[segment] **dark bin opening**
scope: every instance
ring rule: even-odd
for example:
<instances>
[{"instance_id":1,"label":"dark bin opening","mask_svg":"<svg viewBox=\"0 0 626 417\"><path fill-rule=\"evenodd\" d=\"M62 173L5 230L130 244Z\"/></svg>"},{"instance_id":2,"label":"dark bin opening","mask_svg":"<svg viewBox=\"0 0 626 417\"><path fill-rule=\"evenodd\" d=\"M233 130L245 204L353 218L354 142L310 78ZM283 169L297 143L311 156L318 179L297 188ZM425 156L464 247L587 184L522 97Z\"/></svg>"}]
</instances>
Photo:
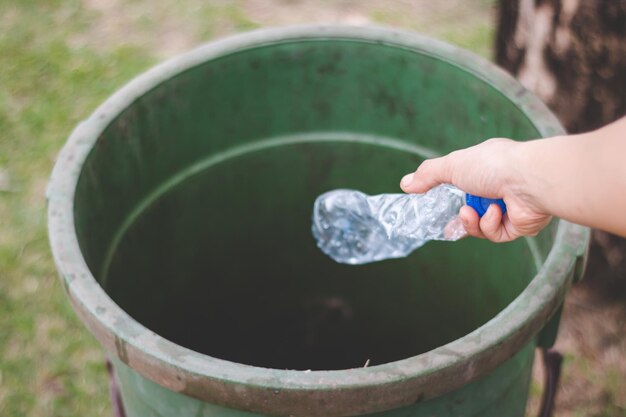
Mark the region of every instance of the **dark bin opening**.
<instances>
[{"instance_id":1,"label":"dark bin opening","mask_svg":"<svg viewBox=\"0 0 626 417\"><path fill-rule=\"evenodd\" d=\"M524 242L498 247L473 240L451 244L432 242L409 258L362 266L347 266L334 263L319 251L310 232L310 217L313 200L323 189L310 177L311 169L302 162L311 154L316 155L317 162L326 165L339 155L361 155L362 161L351 161L348 165L364 163L368 153L376 153L377 164L370 163L371 175L389 169L388 162L403 155L399 152L370 145L309 143L304 145L287 145L244 154L210 167L171 188L139 215L124 235L114 253L105 284L106 291L128 313L150 329L183 346L216 357L250 365L284 369L342 369L383 363L414 356L461 337L494 316L521 291L534 271L519 253L527 251ZM485 259L490 259L492 271L484 270ZM346 182L367 182L355 176Z\"/></svg>"},{"instance_id":2,"label":"dark bin opening","mask_svg":"<svg viewBox=\"0 0 626 417\"><path fill-rule=\"evenodd\" d=\"M537 130L521 111L493 86L447 62L382 44L341 40L326 40L263 46L197 66L167 80L132 103L105 129L85 162L77 185L74 214L81 250L94 276L114 301L139 322L173 342L205 354L245 364L282 369L341 369L379 364L417 355L463 336L495 316L521 292L536 273L536 262L525 240L498 246L474 239L453 243L430 243L406 259L355 267L336 264L318 250L309 229L312 203L319 194L334 188L356 188L368 193L397 192L400 176L414 169L424 157L470 145L481 139L496 136L527 138L537 135ZM549 230L537 240L541 257L550 249L552 237Z\"/></svg>"}]
</instances>

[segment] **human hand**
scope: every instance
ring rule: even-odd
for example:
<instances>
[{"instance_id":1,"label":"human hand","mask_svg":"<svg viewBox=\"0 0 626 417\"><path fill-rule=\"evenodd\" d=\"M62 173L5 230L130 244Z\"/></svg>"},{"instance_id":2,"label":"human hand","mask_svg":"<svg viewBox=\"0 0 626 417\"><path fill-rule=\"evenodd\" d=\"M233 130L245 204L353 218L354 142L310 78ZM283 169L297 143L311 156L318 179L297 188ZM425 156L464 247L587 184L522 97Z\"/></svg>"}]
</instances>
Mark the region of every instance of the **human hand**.
<instances>
[{"instance_id":1,"label":"human hand","mask_svg":"<svg viewBox=\"0 0 626 417\"><path fill-rule=\"evenodd\" d=\"M521 236L534 236L549 223L551 217L539 204L528 184L527 178L529 170L524 164L524 148L527 143L504 139L491 139L478 145L465 149L456 151L442 157L424 161L414 173L406 175L401 182L401 188L408 193L424 193L433 187L442 183L449 183L468 193L494 199L502 198L507 206L507 213L503 215L499 206L493 203L482 218L469 206L461 207L460 218L466 231L472 236L488 239L495 242L504 242L513 240Z\"/></svg>"}]
</instances>

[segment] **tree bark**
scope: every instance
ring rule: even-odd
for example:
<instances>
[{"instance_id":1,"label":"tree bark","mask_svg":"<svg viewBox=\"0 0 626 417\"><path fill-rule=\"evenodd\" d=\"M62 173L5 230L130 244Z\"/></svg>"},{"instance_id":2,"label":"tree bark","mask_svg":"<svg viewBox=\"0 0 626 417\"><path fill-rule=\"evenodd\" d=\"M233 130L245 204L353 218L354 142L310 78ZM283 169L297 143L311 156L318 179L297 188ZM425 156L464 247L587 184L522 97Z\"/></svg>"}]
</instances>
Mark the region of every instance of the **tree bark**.
<instances>
[{"instance_id":1,"label":"tree bark","mask_svg":"<svg viewBox=\"0 0 626 417\"><path fill-rule=\"evenodd\" d=\"M591 130L613 121L626 113L626 0L500 0L496 52L496 62L516 76L525 87L534 92L550 106L570 133L574 133Z\"/></svg>"}]
</instances>

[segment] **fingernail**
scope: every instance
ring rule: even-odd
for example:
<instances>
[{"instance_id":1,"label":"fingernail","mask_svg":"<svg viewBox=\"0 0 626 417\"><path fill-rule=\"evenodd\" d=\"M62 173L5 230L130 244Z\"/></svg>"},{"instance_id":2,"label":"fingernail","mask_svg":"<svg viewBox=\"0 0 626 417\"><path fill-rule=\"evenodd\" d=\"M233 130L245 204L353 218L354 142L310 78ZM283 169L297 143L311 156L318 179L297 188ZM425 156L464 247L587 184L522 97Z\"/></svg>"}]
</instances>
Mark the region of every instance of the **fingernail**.
<instances>
[{"instance_id":1,"label":"fingernail","mask_svg":"<svg viewBox=\"0 0 626 417\"><path fill-rule=\"evenodd\" d=\"M414 175L414 173L409 173L402 178L401 183L402 186L406 186L410 185L413 181Z\"/></svg>"}]
</instances>

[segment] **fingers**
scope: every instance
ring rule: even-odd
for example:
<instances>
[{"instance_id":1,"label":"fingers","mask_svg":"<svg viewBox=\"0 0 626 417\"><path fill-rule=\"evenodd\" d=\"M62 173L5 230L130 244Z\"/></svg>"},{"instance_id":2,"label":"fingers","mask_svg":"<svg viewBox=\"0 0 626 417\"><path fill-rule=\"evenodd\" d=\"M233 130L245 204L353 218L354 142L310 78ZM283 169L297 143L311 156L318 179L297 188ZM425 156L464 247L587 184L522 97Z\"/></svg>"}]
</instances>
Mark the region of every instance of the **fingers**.
<instances>
[{"instance_id":1,"label":"fingers","mask_svg":"<svg viewBox=\"0 0 626 417\"><path fill-rule=\"evenodd\" d=\"M409 193L423 193L436 186L443 183L451 183L451 178L449 165L447 157L442 157L440 158L430 159L423 162L414 173L407 174L402 179L400 184L402 191Z\"/></svg>"},{"instance_id":2,"label":"fingers","mask_svg":"<svg viewBox=\"0 0 626 417\"><path fill-rule=\"evenodd\" d=\"M472 236L480 238L486 238L483 234L480 229L479 223L480 219L478 213L471 207L467 205L460 208L459 216L467 233Z\"/></svg>"},{"instance_id":3,"label":"fingers","mask_svg":"<svg viewBox=\"0 0 626 417\"><path fill-rule=\"evenodd\" d=\"M460 211L460 216L464 226L468 234L475 237L487 239L494 242L507 242L515 239L521 235L515 229L507 215L503 216L500 207L496 204L492 204L482 218L479 217L477 212L472 208L468 206L463 206Z\"/></svg>"},{"instance_id":4,"label":"fingers","mask_svg":"<svg viewBox=\"0 0 626 417\"><path fill-rule=\"evenodd\" d=\"M494 242L502 242L506 240L502 237L506 235L504 227L502 223L502 213L500 207L496 204L491 204L486 212L480 220L479 224L481 231L486 238Z\"/></svg>"}]
</instances>

